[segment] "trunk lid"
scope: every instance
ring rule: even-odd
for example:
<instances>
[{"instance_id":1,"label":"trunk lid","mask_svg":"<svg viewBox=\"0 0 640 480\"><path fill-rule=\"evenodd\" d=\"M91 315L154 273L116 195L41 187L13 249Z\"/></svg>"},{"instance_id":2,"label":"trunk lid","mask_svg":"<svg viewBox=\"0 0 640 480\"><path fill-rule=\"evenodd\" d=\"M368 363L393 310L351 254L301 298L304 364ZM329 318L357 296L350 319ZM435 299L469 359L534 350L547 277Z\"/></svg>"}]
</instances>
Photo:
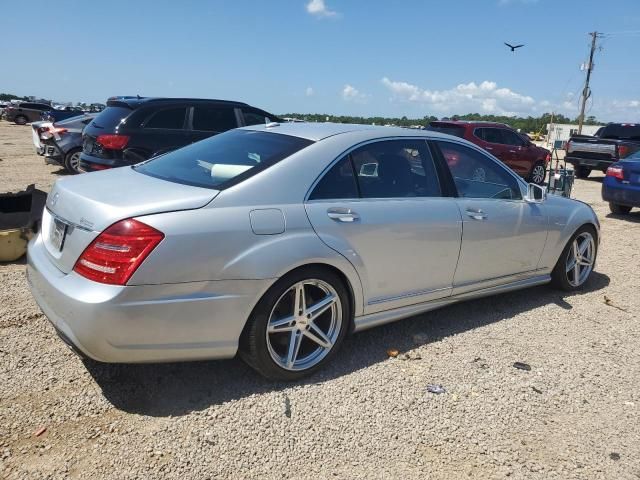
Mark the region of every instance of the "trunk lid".
<instances>
[{"instance_id":1,"label":"trunk lid","mask_svg":"<svg viewBox=\"0 0 640 480\"><path fill-rule=\"evenodd\" d=\"M57 181L48 197L43 216L41 234L50 259L62 271L66 273L71 271L77 259L96 236L110 225L123 219L170 211L196 209L204 206L217 196L218 190L183 185L155 178L137 172L130 167L123 167L110 170L64 178Z\"/></svg>"}]
</instances>

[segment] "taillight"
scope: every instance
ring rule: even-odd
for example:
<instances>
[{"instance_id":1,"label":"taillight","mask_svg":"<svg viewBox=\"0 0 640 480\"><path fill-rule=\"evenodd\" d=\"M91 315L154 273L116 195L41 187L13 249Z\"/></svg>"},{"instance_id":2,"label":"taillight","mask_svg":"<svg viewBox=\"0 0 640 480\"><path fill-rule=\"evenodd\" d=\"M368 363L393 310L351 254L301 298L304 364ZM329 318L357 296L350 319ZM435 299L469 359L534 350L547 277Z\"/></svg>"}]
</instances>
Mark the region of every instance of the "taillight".
<instances>
[{"instance_id":1,"label":"taillight","mask_svg":"<svg viewBox=\"0 0 640 480\"><path fill-rule=\"evenodd\" d=\"M618 148L618 158L623 158L625 157L631 152L631 148L629 146L619 145Z\"/></svg>"},{"instance_id":2,"label":"taillight","mask_svg":"<svg viewBox=\"0 0 640 480\"><path fill-rule=\"evenodd\" d=\"M121 150L125 148L128 143L130 137L125 135L111 134L106 134L104 135L99 135L96 140L96 143L100 144L104 148L116 150Z\"/></svg>"},{"instance_id":3,"label":"taillight","mask_svg":"<svg viewBox=\"0 0 640 480\"><path fill-rule=\"evenodd\" d=\"M609 166L606 172L606 176L616 178L620 180L624 180L624 172L623 168L614 166Z\"/></svg>"},{"instance_id":4,"label":"taillight","mask_svg":"<svg viewBox=\"0 0 640 480\"><path fill-rule=\"evenodd\" d=\"M565 152L568 152L570 149L571 145L571 141L569 139L565 144Z\"/></svg>"},{"instance_id":5,"label":"taillight","mask_svg":"<svg viewBox=\"0 0 640 480\"><path fill-rule=\"evenodd\" d=\"M40 138L45 140L50 139L53 135L58 135L58 136L67 132L68 131L66 128L58 127L50 127L42 133L40 134Z\"/></svg>"},{"instance_id":6,"label":"taillight","mask_svg":"<svg viewBox=\"0 0 640 480\"><path fill-rule=\"evenodd\" d=\"M549 163L551 160L551 154L549 153L547 153L545 159L545 163Z\"/></svg>"},{"instance_id":7,"label":"taillight","mask_svg":"<svg viewBox=\"0 0 640 480\"><path fill-rule=\"evenodd\" d=\"M140 265L154 248L163 240L164 234L156 229L134 219L126 219L113 224L100 234L84 251L77 261L74 267L75 272L91 280L102 283L116 285L125 285Z\"/></svg>"}]
</instances>

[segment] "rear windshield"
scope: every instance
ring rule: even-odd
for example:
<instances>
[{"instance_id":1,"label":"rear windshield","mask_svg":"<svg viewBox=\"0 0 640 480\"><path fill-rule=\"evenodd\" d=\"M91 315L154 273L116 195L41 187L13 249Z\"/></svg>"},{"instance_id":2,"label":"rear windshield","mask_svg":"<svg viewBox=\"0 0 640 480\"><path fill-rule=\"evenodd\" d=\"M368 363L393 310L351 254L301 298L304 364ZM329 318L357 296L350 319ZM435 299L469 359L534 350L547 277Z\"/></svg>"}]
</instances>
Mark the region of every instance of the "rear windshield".
<instances>
[{"instance_id":1,"label":"rear windshield","mask_svg":"<svg viewBox=\"0 0 640 480\"><path fill-rule=\"evenodd\" d=\"M455 136L460 138L464 137L464 128L459 126L439 125L430 125L426 127L426 130L434 131Z\"/></svg>"},{"instance_id":2,"label":"rear windshield","mask_svg":"<svg viewBox=\"0 0 640 480\"><path fill-rule=\"evenodd\" d=\"M131 114L132 110L124 107L114 106L109 106L100 113L99 113L91 124L92 127L107 129L113 129L119 124L121 120Z\"/></svg>"},{"instance_id":3,"label":"rear windshield","mask_svg":"<svg viewBox=\"0 0 640 480\"><path fill-rule=\"evenodd\" d=\"M601 134L601 138L610 139L629 139L640 140L640 124L612 124L605 126Z\"/></svg>"},{"instance_id":4,"label":"rear windshield","mask_svg":"<svg viewBox=\"0 0 640 480\"><path fill-rule=\"evenodd\" d=\"M223 189L236 184L250 177L311 144L312 141L287 135L247 130L233 130L209 138L150 160L134 167L139 172L173 182L206 188Z\"/></svg>"}]
</instances>

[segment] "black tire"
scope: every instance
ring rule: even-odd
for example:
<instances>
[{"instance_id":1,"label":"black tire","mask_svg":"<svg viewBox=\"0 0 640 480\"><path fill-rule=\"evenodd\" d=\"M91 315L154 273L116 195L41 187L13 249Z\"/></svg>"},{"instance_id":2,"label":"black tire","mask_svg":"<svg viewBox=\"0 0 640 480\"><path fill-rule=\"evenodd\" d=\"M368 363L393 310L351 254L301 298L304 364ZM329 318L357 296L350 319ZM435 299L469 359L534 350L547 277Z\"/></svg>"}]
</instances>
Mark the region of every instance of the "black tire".
<instances>
[{"instance_id":1,"label":"black tire","mask_svg":"<svg viewBox=\"0 0 640 480\"><path fill-rule=\"evenodd\" d=\"M19 115L14 118L14 120L15 124L20 125L26 125L28 121L27 117L26 117L22 115Z\"/></svg>"},{"instance_id":2,"label":"black tire","mask_svg":"<svg viewBox=\"0 0 640 480\"><path fill-rule=\"evenodd\" d=\"M544 185L546 177L546 170L544 162L539 161L534 164L528 177L528 181L535 184L540 185Z\"/></svg>"},{"instance_id":3,"label":"black tire","mask_svg":"<svg viewBox=\"0 0 640 480\"><path fill-rule=\"evenodd\" d=\"M250 366L262 375L270 379L277 380L293 381L310 375L330 362L339 349L350 327L352 321L349 295L346 287L343 282L336 274L325 268L312 266L300 268L281 278L264 294L254 309L241 336L239 352L240 357ZM297 283L309 279L318 279L328 283L334 288L340 299L342 319L339 332L330 350L318 363L307 369L294 371L283 368L272 359L267 342L266 333L270 314L280 298L285 294Z\"/></svg>"},{"instance_id":4,"label":"black tire","mask_svg":"<svg viewBox=\"0 0 640 480\"><path fill-rule=\"evenodd\" d=\"M627 214L631 212L632 207L617 204L613 203L609 203L609 207L611 212L615 214Z\"/></svg>"},{"instance_id":5,"label":"black tire","mask_svg":"<svg viewBox=\"0 0 640 480\"><path fill-rule=\"evenodd\" d=\"M572 285L569 281L566 269L566 265L572 245L575 239L584 232L589 232L592 236L594 240L594 254L593 261L594 265L597 258L598 242L597 234L595 228L591 225L586 224L582 226L573 234L563 250L551 274L552 281L551 284L556 288L570 292L582 289L593 272L593 268L583 283L578 286Z\"/></svg>"},{"instance_id":6,"label":"black tire","mask_svg":"<svg viewBox=\"0 0 640 480\"><path fill-rule=\"evenodd\" d=\"M580 179L584 179L588 178L591 172L591 169L583 166L576 166L575 169L575 173L576 177Z\"/></svg>"},{"instance_id":7,"label":"black tire","mask_svg":"<svg viewBox=\"0 0 640 480\"><path fill-rule=\"evenodd\" d=\"M83 149L79 148L78 149L74 149L70 151L65 155L63 163L65 169L68 173L72 174L76 174L80 173L78 169L79 163L79 156Z\"/></svg>"}]
</instances>

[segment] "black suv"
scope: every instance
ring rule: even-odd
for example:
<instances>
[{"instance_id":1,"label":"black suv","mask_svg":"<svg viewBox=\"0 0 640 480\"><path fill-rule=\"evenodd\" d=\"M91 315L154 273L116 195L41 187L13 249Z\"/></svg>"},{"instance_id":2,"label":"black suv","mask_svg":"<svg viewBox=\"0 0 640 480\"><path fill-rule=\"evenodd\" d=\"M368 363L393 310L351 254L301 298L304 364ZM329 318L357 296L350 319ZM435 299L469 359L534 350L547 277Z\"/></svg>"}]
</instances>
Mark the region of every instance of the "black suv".
<instances>
[{"instance_id":1,"label":"black suv","mask_svg":"<svg viewBox=\"0 0 640 480\"><path fill-rule=\"evenodd\" d=\"M107 107L83 130L83 151L80 157L79 169L86 172L131 165L237 127L281 121L277 117L241 102L205 99L118 97L107 101Z\"/></svg>"}]
</instances>

